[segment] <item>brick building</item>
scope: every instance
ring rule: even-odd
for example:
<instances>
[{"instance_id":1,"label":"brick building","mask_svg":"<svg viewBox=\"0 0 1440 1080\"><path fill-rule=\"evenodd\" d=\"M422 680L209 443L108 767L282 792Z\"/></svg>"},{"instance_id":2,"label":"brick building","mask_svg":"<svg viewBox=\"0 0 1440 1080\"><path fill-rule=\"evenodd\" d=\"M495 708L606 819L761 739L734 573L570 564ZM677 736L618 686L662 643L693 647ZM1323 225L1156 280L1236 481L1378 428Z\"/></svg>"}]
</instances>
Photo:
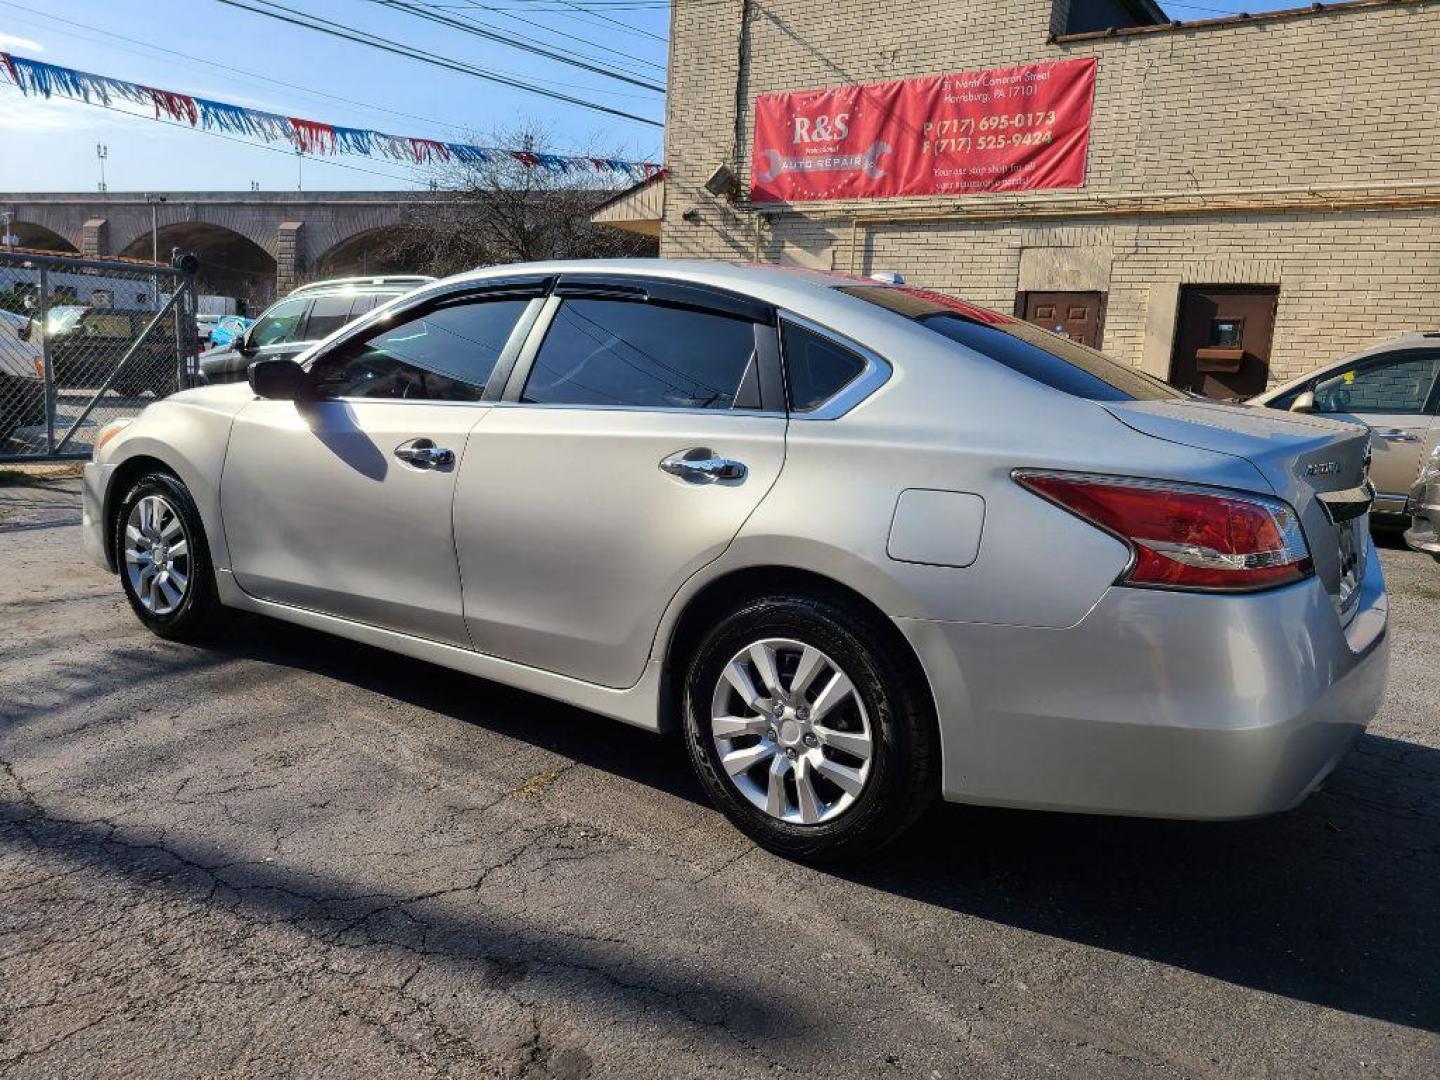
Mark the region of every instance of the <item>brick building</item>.
<instances>
[{"instance_id":1,"label":"brick building","mask_svg":"<svg viewBox=\"0 0 1440 1080\"><path fill-rule=\"evenodd\" d=\"M1185 383L1194 379L1197 350L1236 343L1243 325L1244 370L1195 382L1210 393L1255 392L1377 338L1440 324L1440 1L1360 0L1266 15L1177 24L1145 0L673 0L664 191L637 200L660 220L664 256L773 261L862 273L898 271L906 280L1064 328L1153 373ZM1098 60L1084 184L1073 190L752 204L748 198L756 95L1083 57ZM704 185L721 164L737 177L732 188L713 195ZM625 216L624 200L606 210L612 221Z\"/></svg>"}]
</instances>

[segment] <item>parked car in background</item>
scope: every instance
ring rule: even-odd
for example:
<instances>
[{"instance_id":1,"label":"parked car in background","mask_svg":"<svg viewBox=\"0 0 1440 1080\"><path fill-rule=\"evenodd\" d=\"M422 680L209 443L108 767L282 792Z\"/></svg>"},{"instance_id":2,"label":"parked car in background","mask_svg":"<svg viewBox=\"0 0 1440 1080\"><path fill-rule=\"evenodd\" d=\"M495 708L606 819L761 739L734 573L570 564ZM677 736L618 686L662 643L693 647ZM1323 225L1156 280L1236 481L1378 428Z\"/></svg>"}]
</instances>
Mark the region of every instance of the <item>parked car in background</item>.
<instances>
[{"instance_id":1,"label":"parked car in background","mask_svg":"<svg viewBox=\"0 0 1440 1080\"><path fill-rule=\"evenodd\" d=\"M44 423L43 355L40 348L23 336L29 321L27 316L0 310L0 445L10 438L15 429Z\"/></svg>"},{"instance_id":2,"label":"parked car in background","mask_svg":"<svg viewBox=\"0 0 1440 1080\"><path fill-rule=\"evenodd\" d=\"M229 315L219 319L214 327L208 333L209 346L221 348L228 347L239 337L254 324L255 320L236 315Z\"/></svg>"},{"instance_id":3,"label":"parked car in background","mask_svg":"<svg viewBox=\"0 0 1440 1080\"><path fill-rule=\"evenodd\" d=\"M1320 418L1202 401L1037 326L923 290L795 269L655 259L503 266L438 282L358 319L299 358L255 361L244 384L186 390L99 434L84 480L83 531L88 550L114 573L139 620L163 638L195 639L231 608L252 610L544 694L656 731L678 727L705 790L738 827L769 848L799 858L860 853L897 835L934 800L1145 816L1236 819L1291 808L1322 780L1376 713L1389 653L1385 585L1368 537L1365 430Z\"/></svg>"},{"instance_id":4,"label":"parked car in background","mask_svg":"<svg viewBox=\"0 0 1440 1080\"><path fill-rule=\"evenodd\" d=\"M1418 332L1400 336L1348 356L1250 400L1251 404L1366 424L1372 434L1373 461L1370 477L1376 489L1374 514L1386 524L1403 524L1417 472L1440 438L1440 332Z\"/></svg>"},{"instance_id":5,"label":"parked car in background","mask_svg":"<svg viewBox=\"0 0 1440 1080\"><path fill-rule=\"evenodd\" d=\"M356 318L432 280L430 276L392 275L334 279L305 285L268 307L247 330L221 348L201 356L199 366L204 383L244 382L249 365L256 360L295 356Z\"/></svg>"},{"instance_id":6,"label":"parked car in background","mask_svg":"<svg viewBox=\"0 0 1440 1080\"><path fill-rule=\"evenodd\" d=\"M53 383L57 390L87 390L99 387L116 369L154 317L154 310L123 310L74 304L52 306L45 314L33 313L20 335L38 347L43 337L48 337L49 358L53 366ZM124 397L138 397L149 391L160 397L177 387L176 349L172 334L157 330L141 343L110 383L110 390Z\"/></svg>"},{"instance_id":7,"label":"parked car in background","mask_svg":"<svg viewBox=\"0 0 1440 1080\"><path fill-rule=\"evenodd\" d=\"M1437 446L1424 463L1409 494L1409 509L1412 516L1411 525L1404 535L1407 544L1415 550L1431 554L1440 562L1440 446Z\"/></svg>"}]
</instances>

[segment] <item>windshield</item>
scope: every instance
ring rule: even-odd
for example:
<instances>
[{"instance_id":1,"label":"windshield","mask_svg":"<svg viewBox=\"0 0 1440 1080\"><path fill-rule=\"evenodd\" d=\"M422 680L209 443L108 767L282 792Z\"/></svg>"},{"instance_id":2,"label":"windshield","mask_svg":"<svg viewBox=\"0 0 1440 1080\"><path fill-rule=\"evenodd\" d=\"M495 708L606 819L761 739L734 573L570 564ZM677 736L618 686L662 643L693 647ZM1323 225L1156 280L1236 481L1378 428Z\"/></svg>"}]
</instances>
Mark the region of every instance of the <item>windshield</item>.
<instances>
[{"instance_id":1,"label":"windshield","mask_svg":"<svg viewBox=\"0 0 1440 1080\"><path fill-rule=\"evenodd\" d=\"M46 333L51 336L67 333L75 328L87 309L83 306L76 306L66 305L50 309L46 321Z\"/></svg>"},{"instance_id":2,"label":"windshield","mask_svg":"<svg viewBox=\"0 0 1440 1080\"><path fill-rule=\"evenodd\" d=\"M1185 393L1136 369L1113 360L1098 351L1024 321L984 309L944 295L912 287L866 286L839 286L838 291L892 311L1047 386L1078 397L1100 401L1159 400L1185 399Z\"/></svg>"}]
</instances>

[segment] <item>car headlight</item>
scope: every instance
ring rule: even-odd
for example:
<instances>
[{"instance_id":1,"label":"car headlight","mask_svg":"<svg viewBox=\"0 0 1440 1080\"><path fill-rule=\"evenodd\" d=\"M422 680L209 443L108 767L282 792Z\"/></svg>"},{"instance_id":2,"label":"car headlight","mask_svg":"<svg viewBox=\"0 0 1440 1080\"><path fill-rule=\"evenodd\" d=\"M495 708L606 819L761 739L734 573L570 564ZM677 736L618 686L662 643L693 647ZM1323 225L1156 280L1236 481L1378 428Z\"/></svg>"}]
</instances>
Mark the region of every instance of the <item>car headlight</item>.
<instances>
[{"instance_id":1,"label":"car headlight","mask_svg":"<svg viewBox=\"0 0 1440 1080\"><path fill-rule=\"evenodd\" d=\"M92 452L92 459L98 459L103 448L126 428L133 421L132 417L114 419L102 427L96 436Z\"/></svg>"}]
</instances>

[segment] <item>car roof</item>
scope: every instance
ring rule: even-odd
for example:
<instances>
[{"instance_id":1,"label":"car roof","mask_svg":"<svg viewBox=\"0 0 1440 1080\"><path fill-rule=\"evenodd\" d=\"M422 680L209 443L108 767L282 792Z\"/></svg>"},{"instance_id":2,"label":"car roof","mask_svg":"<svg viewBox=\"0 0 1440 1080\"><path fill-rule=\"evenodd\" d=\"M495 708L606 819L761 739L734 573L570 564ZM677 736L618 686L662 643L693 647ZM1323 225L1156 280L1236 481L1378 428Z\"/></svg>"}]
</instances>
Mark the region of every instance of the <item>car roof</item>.
<instances>
[{"instance_id":1,"label":"car roof","mask_svg":"<svg viewBox=\"0 0 1440 1080\"><path fill-rule=\"evenodd\" d=\"M290 296L310 295L328 291L370 291L398 289L405 291L436 281L434 277L426 275L376 275L329 279L300 286L287 295Z\"/></svg>"},{"instance_id":2,"label":"car roof","mask_svg":"<svg viewBox=\"0 0 1440 1080\"><path fill-rule=\"evenodd\" d=\"M859 302L838 291L838 286L861 285L878 288L895 287L872 278L804 267L666 258L551 260L493 266L444 279L439 284L447 288L470 281L477 282L520 275L602 274L649 277L716 288L749 297L823 321L829 319L834 329L843 332L873 306Z\"/></svg>"}]
</instances>

